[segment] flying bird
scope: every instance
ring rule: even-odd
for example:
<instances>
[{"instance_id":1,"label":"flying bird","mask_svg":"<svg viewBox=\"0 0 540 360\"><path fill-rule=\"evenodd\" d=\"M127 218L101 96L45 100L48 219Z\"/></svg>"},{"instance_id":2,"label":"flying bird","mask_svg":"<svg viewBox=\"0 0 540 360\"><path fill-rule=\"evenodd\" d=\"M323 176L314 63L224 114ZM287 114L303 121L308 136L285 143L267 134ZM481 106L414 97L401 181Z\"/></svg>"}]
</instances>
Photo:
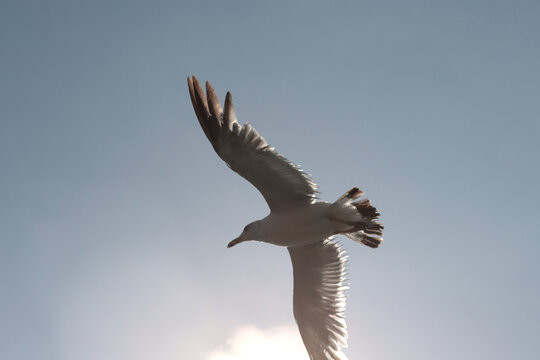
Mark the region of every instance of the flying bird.
<instances>
[{"instance_id":1,"label":"flying bird","mask_svg":"<svg viewBox=\"0 0 540 360\"><path fill-rule=\"evenodd\" d=\"M293 298L293 312L304 344L311 360L347 360L342 349L347 346L347 333L344 315L346 299L345 269L346 253L334 239L335 235L342 234L357 242L376 249L383 240L383 227L377 220L380 214L368 199L357 200L365 194L355 186L331 204L319 200L317 186L310 176L275 150L249 123L239 125L233 106L231 93L227 92L223 109L210 83L206 82L206 95L195 76L187 79L191 99L198 121L217 154L230 168L248 181L260 191L270 208L270 214L262 219L248 224L239 236L227 245L231 247L246 241L260 241L276 245L287 247L292 261L294 281Z\"/></svg>"}]
</instances>

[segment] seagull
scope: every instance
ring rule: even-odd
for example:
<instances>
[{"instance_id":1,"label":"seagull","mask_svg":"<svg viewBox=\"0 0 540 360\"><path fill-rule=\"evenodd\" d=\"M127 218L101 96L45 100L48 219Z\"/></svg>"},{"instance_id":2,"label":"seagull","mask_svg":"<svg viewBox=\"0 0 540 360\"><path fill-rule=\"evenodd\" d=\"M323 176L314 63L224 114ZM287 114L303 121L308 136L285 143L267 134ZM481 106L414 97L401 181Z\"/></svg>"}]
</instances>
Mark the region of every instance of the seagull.
<instances>
[{"instance_id":1,"label":"seagull","mask_svg":"<svg viewBox=\"0 0 540 360\"><path fill-rule=\"evenodd\" d=\"M342 234L355 241L376 249L383 240L383 227L377 220L380 214L367 198L358 200L365 193L355 186L333 203L319 201L317 186L310 176L275 150L249 123L239 124L234 110L231 93L227 91L223 109L212 86L206 81L206 95L197 79L194 75L187 79L190 96L198 121L217 154L229 167L256 187L265 199L270 209L270 214L262 219L248 224L237 238L228 243L228 248L247 241L260 241L288 248L293 267L294 284L293 293L293 312L302 339L311 360L347 360L343 350L347 345L347 333L344 315L346 302L345 265L347 257L345 252L335 240L335 235Z\"/></svg>"}]
</instances>

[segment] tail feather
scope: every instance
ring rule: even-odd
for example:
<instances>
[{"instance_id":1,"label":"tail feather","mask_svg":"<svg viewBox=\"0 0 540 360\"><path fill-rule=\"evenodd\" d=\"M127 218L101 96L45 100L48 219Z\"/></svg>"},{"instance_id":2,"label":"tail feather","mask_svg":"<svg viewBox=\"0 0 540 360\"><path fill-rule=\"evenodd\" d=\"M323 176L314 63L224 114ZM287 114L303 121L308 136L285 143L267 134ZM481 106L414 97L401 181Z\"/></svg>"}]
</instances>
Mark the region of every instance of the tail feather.
<instances>
[{"instance_id":1,"label":"tail feather","mask_svg":"<svg viewBox=\"0 0 540 360\"><path fill-rule=\"evenodd\" d=\"M368 218L375 218L379 216L380 215L377 209L373 206L371 204L369 199L364 199L354 203L353 204L361 215Z\"/></svg>"},{"instance_id":2,"label":"tail feather","mask_svg":"<svg viewBox=\"0 0 540 360\"><path fill-rule=\"evenodd\" d=\"M382 236L383 234L382 230L375 230L367 229L362 231L366 234Z\"/></svg>"},{"instance_id":3,"label":"tail feather","mask_svg":"<svg viewBox=\"0 0 540 360\"><path fill-rule=\"evenodd\" d=\"M364 192L357 187L354 187L346 193L339 198L335 203L342 204L349 204L354 200L364 195Z\"/></svg>"},{"instance_id":4,"label":"tail feather","mask_svg":"<svg viewBox=\"0 0 540 360\"><path fill-rule=\"evenodd\" d=\"M372 248L376 248L382 243L383 239L367 235L361 231L354 233L346 233L345 235L356 242L361 243L367 246Z\"/></svg>"},{"instance_id":5,"label":"tail feather","mask_svg":"<svg viewBox=\"0 0 540 360\"><path fill-rule=\"evenodd\" d=\"M333 205L343 207L350 207L352 211L356 210L357 214L361 215L358 220L353 221L347 220L342 220L338 217L332 217L333 221L351 226L346 230L340 230L337 232L345 235L356 242L361 243L372 248L376 248L383 242L383 225L376 221L380 215L378 211L371 203L369 199L363 199L353 203L353 201L362 196L364 192L355 187L340 197Z\"/></svg>"}]
</instances>

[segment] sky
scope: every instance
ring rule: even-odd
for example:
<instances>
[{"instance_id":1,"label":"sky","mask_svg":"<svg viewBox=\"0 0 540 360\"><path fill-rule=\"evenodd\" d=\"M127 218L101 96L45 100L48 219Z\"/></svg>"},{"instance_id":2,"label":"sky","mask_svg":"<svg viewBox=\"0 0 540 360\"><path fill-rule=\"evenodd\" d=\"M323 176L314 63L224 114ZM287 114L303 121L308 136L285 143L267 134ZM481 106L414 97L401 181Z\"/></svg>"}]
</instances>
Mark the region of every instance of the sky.
<instances>
[{"instance_id":1,"label":"sky","mask_svg":"<svg viewBox=\"0 0 540 360\"><path fill-rule=\"evenodd\" d=\"M267 1L56 1L4 1L0 2L0 358L15 360L137 360L141 359L246 360L271 355L284 360L306 358L292 315L292 270L287 250L267 244L249 243L226 249L247 223L266 216L269 210L259 192L219 160L197 123L187 92L187 75L211 81L221 99L231 90L240 123L249 122L282 154L305 169L319 183L322 200L333 201L355 185L361 188L381 212L386 241L376 251L341 238L349 257L348 326L350 359L391 360L539 359L540 355L540 233L538 224L540 132L540 1Z\"/></svg>"}]
</instances>

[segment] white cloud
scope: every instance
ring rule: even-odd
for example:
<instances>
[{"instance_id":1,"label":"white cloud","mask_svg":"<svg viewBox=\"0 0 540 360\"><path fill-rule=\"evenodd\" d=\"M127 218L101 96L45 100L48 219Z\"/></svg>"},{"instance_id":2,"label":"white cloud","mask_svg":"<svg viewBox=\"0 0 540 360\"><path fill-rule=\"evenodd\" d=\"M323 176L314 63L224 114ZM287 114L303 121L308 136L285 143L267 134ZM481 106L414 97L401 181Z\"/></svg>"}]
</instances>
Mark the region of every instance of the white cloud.
<instances>
[{"instance_id":1,"label":"white cloud","mask_svg":"<svg viewBox=\"0 0 540 360\"><path fill-rule=\"evenodd\" d=\"M251 360L255 359L262 360L308 360L308 356L296 327L292 325L274 327L265 330L252 326L243 326L236 329L231 337L227 340L226 344L211 352L204 360Z\"/></svg>"}]
</instances>

